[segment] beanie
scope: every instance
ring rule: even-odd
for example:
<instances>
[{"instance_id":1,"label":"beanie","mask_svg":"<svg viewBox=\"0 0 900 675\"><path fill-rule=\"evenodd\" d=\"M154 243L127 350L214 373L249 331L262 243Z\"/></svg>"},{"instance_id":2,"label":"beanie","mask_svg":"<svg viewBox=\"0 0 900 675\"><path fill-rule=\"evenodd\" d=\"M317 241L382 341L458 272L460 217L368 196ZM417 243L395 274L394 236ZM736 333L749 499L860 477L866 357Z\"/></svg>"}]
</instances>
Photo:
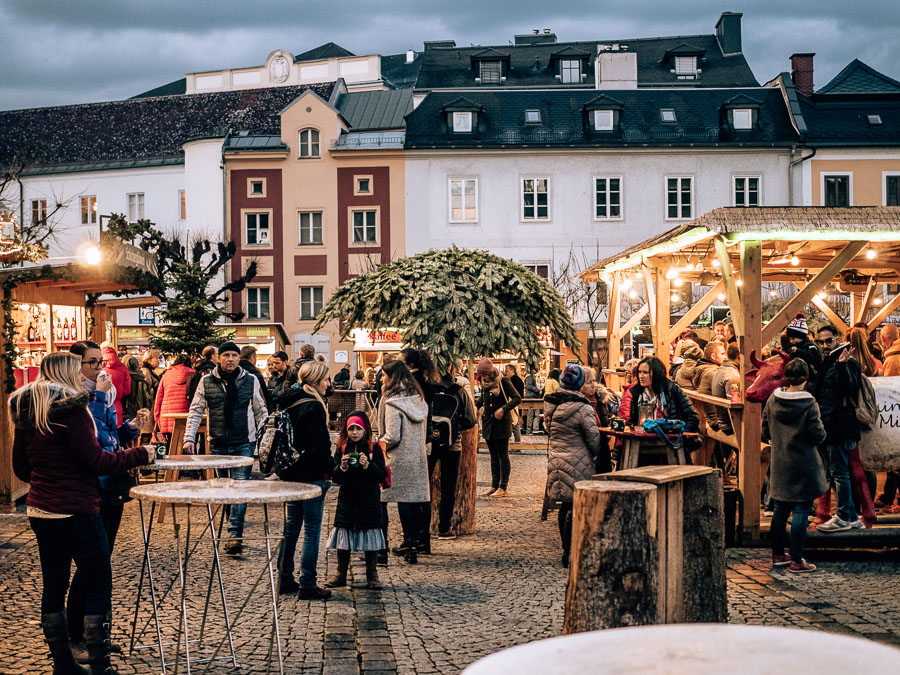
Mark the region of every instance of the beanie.
<instances>
[{"instance_id":1,"label":"beanie","mask_svg":"<svg viewBox=\"0 0 900 675\"><path fill-rule=\"evenodd\" d=\"M584 383L585 379L584 372L579 365L569 363L566 367L560 379L560 386L564 389L574 391L580 390Z\"/></svg>"},{"instance_id":2,"label":"beanie","mask_svg":"<svg viewBox=\"0 0 900 675\"><path fill-rule=\"evenodd\" d=\"M221 344L218 349L218 354L220 355L226 352L232 351L240 354L240 348L232 341L228 341Z\"/></svg>"},{"instance_id":3,"label":"beanie","mask_svg":"<svg viewBox=\"0 0 900 675\"><path fill-rule=\"evenodd\" d=\"M808 335L808 327L803 313L798 313L795 318L791 321L786 330L789 336L806 338Z\"/></svg>"},{"instance_id":4,"label":"beanie","mask_svg":"<svg viewBox=\"0 0 900 675\"><path fill-rule=\"evenodd\" d=\"M476 373L480 376L493 374L494 370L494 366L489 358L484 358L479 361L476 369Z\"/></svg>"}]
</instances>

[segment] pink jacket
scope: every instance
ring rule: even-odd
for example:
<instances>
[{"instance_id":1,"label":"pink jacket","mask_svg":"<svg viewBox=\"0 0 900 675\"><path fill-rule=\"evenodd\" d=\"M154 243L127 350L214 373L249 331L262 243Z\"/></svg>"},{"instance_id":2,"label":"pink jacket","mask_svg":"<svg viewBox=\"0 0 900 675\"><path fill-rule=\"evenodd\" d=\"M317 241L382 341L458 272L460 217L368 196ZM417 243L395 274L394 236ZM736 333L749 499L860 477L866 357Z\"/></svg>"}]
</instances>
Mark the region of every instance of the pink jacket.
<instances>
[{"instance_id":1,"label":"pink jacket","mask_svg":"<svg viewBox=\"0 0 900 675\"><path fill-rule=\"evenodd\" d=\"M112 382L116 390L116 396L114 401L114 405L117 417L117 425L124 424L122 399L131 394L131 377L126 367L120 360L116 352L112 347L107 346L101 348L101 354L108 362L104 370L109 374Z\"/></svg>"},{"instance_id":2,"label":"pink jacket","mask_svg":"<svg viewBox=\"0 0 900 675\"><path fill-rule=\"evenodd\" d=\"M176 413L187 413L191 404L187 397L187 384L194 370L182 364L171 367L164 372L160 381L154 404L154 417L158 422L160 431L164 433L172 433L174 426L174 419L161 417L165 414Z\"/></svg>"}]
</instances>

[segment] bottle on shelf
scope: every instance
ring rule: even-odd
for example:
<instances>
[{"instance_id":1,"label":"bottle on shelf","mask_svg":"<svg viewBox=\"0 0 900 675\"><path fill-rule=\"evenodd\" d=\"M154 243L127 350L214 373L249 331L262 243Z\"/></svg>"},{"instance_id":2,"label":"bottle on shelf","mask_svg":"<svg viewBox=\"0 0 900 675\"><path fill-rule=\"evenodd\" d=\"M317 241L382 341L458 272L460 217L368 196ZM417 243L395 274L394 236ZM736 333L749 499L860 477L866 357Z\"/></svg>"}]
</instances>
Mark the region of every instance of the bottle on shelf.
<instances>
[{"instance_id":1,"label":"bottle on shelf","mask_svg":"<svg viewBox=\"0 0 900 675\"><path fill-rule=\"evenodd\" d=\"M41 323L40 330L40 339L45 342L46 342L47 338L47 334L46 321L42 321Z\"/></svg>"},{"instance_id":2,"label":"bottle on shelf","mask_svg":"<svg viewBox=\"0 0 900 675\"><path fill-rule=\"evenodd\" d=\"M70 338L70 331L69 326L68 319L66 318L63 325L63 340L67 342Z\"/></svg>"},{"instance_id":3,"label":"bottle on shelf","mask_svg":"<svg viewBox=\"0 0 900 675\"><path fill-rule=\"evenodd\" d=\"M56 335L56 339L58 340L62 340L63 338L63 329L61 321L57 317Z\"/></svg>"},{"instance_id":4,"label":"bottle on shelf","mask_svg":"<svg viewBox=\"0 0 900 675\"><path fill-rule=\"evenodd\" d=\"M28 342L35 342L35 330L33 324L29 323L27 329L26 337Z\"/></svg>"}]
</instances>

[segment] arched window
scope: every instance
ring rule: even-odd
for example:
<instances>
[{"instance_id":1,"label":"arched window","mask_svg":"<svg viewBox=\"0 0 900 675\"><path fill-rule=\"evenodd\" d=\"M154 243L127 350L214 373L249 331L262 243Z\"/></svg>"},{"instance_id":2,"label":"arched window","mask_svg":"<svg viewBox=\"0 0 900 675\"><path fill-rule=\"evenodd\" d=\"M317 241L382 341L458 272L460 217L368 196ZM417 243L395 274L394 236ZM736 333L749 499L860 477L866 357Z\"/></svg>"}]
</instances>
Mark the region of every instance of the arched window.
<instances>
[{"instance_id":1,"label":"arched window","mask_svg":"<svg viewBox=\"0 0 900 675\"><path fill-rule=\"evenodd\" d=\"M304 129L299 132L299 158L317 158L320 156L319 149L319 132L315 129Z\"/></svg>"}]
</instances>

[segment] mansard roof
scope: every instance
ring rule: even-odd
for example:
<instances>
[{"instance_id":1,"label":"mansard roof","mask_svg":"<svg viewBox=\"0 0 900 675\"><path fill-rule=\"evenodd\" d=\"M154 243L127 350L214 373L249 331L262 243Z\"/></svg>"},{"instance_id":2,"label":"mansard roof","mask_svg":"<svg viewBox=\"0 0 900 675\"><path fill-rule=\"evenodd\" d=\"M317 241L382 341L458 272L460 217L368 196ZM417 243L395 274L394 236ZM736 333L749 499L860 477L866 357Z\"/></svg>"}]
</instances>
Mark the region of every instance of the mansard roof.
<instances>
[{"instance_id":1,"label":"mansard roof","mask_svg":"<svg viewBox=\"0 0 900 675\"><path fill-rule=\"evenodd\" d=\"M405 126L404 116L412 110L412 89L364 91L347 93L340 96L336 105L338 110L348 123L352 131L367 131L401 129Z\"/></svg>"},{"instance_id":2,"label":"mansard roof","mask_svg":"<svg viewBox=\"0 0 900 675\"><path fill-rule=\"evenodd\" d=\"M702 35L615 40L580 41L576 42L464 47L448 46L428 46L423 55L416 88L420 90L432 90L446 88L468 88L476 85L472 68L472 58L480 59L487 50L492 49L509 57L509 68L502 88L521 86L538 87L561 86L571 88L579 85L560 85L554 63L560 51L570 49L588 54L588 64L593 65L600 46L618 44L620 49L637 53L638 87L755 87L759 84L742 54L723 56L715 35ZM680 80L664 60L666 53L683 45L687 44L703 54L700 65L702 72L697 80ZM581 87L594 88L594 69L590 66Z\"/></svg>"},{"instance_id":3,"label":"mansard roof","mask_svg":"<svg viewBox=\"0 0 900 675\"><path fill-rule=\"evenodd\" d=\"M98 103L8 111L0 111L0 166L10 166L17 157L25 159L28 173L39 173L103 168L175 164L184 162L183 144L189 140L220 137L245 131L250 135L280 135L280 112L307 89L328 100L333 94L335 82L314 85L277 87L198 94L164 96Z\"/></svg>"},{"instance_id":4,"label":"mansard roof","mask_svg":"<svg viewBox=\"0 0 900 675\"><path fill-rule=\"evenodd\" d=\"M294 57L295 62L311 61L334 58L352 57L356 55L333 42L328 42L324 44L303 52Z\"/></svg>"},{"instance_id":5,"label":"mansard roof","mask_svg":"<svg viewBox=\"0 0 900 675\"><path fill-rule=\"evenodd\" d=\"M854 59L827 84L815 93L820 94L900 94L900 82L872 68L858 59Z\"/></svg>"},{"instance_id":6,"label":"mansard roof","mask_svg":"<svg viewBox=\"0 0 900 675\"><path fill-rule=\"evenodd\" d=\"M518 90L512 91L471 89L464 92L434 91L407 117L406 149L496 147L706 147L715 146L768 147L789 145L798 141L779 89L758 87L747 91L760 106L754 129L735 132L721 112L723 105L741 92L730 89L660 89L616 90L600 94L595 90ZM472 133L453 133L443 112L462 96L470 105L483 107ZM614 131L594 131L587 110L598 105L598 99L620 110ZM541 110L541 124L525 123L525 110ZM673 109L676 116L676 123L662 123L660 109Z\"/></svg>"}]
</instances>

